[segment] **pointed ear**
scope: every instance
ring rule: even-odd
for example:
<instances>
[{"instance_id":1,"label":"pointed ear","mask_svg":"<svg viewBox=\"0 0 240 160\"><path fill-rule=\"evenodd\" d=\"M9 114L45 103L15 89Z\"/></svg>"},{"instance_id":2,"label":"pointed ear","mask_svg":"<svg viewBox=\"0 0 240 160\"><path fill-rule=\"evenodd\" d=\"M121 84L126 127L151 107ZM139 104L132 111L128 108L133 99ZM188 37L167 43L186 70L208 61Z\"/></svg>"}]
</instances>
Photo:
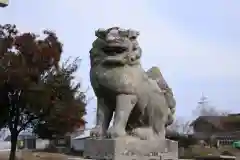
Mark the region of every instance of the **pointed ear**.
<instances>
[{"instance_id":1,"label":"pointed ear","mask_svg":"<svg viewBox=\"0 0 240 160\"><path fill-rule=\"evenodd\" d=\"M102 28L99 28L99 29L95 31L95 36L99 38L103 38L105 36L106 30Z\"/></svg>"}]
</instances>

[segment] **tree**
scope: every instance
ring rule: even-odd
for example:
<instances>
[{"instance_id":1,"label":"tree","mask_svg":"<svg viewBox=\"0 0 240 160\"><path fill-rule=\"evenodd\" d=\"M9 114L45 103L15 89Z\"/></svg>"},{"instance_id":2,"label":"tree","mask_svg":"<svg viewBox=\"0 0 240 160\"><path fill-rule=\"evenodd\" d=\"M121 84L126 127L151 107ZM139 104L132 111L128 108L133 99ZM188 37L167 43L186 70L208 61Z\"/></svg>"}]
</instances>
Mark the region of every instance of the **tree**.
<instances>
[{"instance_id":1,"label":"tree","mask_svg":"<svg viewBox=\"0 0 240 160\"><path fill-rule=\"evenodd\" d=\"M68 86L60 80L71 81L73 77L70 71L76 71L77 68L75 63L71 68L66 69L59 67L59 63L62 52L62 44L58 39L55 33L48 31L44 31L44 37L42 38L32 33L20 33L14 25L6 24L8 25L0 26L0 100L0 123L1 127L5 126L9 128L11 135L11 150L9 158L10 160L14 160L15 158L16 145L18 136L21 131L27 128L37 124L43 121L53 113L53 115L58 115L58 110L70 110L76 106L76 102L82 97L81 109L79 115L79 120L81 121L82 116L85 112L84 107L85 109L84 97L78 96L82 94L74 95L61 95L58 93L65 93L56 90L56 88L61 89L70 88L74 86ZM79 84L75 87L74 88L79 89ZM57 78L65 76L69 78ZM66 96L69 98L62 98Z\"/></svg>"},{"instance_id":2,"label":"tree","mask_svg":"<svg viewBox=\"0 0 240 160\"><path fill-rule=\"evenodd\" d=\"M191 133L192 131L192 127L190 125L191 121L187 120L186 121L183 117L179 117L172 123L173 124L169 126L168 129L170 131L176 132L180 134L186 134L186 135Z\"/></svg>"},{"instance_id":3,"label":"tree","mask_svg":"<svg viewBox=\"0 0 240 160\"><path fill-rule=\"evenodd\" d=\"M63 136L67 133L72 132L77 128L85 125L85 121L83 119L79 119L79 117L83 117L85 113L85 110L86 100L84 92L79 92L80 87L80 83L73 84L72 81L74 78L73 74L78 69L77 60L76 58L75 62L69 65L66 63L62 65L61 70L58 74L51 74L46 80L48 85L52 86L49 88L55 88L55 94L60 96L56 104L57 110L53 110L49 115L44 117L36 124L34 128L34 132L38 134L39 137L45 139L52 139L56 136Z\"/></svg>"},{"instance_id":4,"label":"tree","mask_svg":"<svg viewBox=\"0 0 240 160\"><path fill-rule=\"evenodd\" d=\"M197 143L197 141L193 136L191 133L192 133L192 127L190 125L190 121L188 121L181 117L178 117L167 129L167 135L166 137L172 140L174 140L178 141L180 147L188 148L189 146Z\"/></svg>"}]
</instances>

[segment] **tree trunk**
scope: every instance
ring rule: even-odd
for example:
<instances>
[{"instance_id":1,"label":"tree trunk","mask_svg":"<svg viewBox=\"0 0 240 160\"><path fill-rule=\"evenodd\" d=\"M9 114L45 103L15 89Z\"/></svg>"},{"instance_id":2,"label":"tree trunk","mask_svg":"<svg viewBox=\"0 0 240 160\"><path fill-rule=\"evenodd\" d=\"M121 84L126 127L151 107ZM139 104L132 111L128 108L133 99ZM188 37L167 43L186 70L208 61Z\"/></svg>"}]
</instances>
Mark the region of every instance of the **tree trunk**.
<instances>
[{"instance_id":1,"label":"tree trunk","mask_svg":"<svg viewBox=\"0 0 240 160\"><path fill-rule=\"evenodd\" d=\"M15 131L11 132L11 149L10 153L9 160L15 160L16 158L16 154L15 156L16 152L17 144L17 140L18 136L17 132L18 131L14 132Z\"/></svg>"}]
</instances>

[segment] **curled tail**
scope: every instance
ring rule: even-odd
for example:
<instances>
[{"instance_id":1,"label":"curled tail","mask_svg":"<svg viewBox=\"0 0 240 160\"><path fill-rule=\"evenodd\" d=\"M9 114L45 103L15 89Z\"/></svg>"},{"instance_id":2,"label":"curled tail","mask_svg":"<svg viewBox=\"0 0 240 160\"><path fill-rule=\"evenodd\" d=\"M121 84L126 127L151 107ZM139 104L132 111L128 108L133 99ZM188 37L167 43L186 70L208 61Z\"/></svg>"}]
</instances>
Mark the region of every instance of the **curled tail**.
<instances>
[{"instance_id":1,"label":"curled tail","mask_svg":"<svg viewBox=\"0 0 240 160\"><path fill-rule=\"evenodd\" d=\"M157 81L157 83L160 89L164 91L165 98L168 104L169 111L168 114L168 120L166 124L166 126L170 125L172 124L174 120L174 116L176 107L176 101L173 95L172 89L170 88L165 80L158 67L151 67L146 73L148 76L150 78Z\"/></svg>"}]
</instances>

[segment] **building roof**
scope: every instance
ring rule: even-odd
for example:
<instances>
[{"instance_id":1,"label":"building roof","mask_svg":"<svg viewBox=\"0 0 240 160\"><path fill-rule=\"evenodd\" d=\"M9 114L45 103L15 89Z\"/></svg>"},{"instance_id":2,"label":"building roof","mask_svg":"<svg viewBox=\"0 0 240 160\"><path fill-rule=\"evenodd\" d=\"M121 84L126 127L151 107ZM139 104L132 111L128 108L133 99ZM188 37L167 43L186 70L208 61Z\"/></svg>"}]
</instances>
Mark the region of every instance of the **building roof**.
<instances>
[{"instance_id":1,"label":"building roof","mask_svg":"<svg viewBox=\"0 0 240 160\"><path fill-rule=\"evenodd\" d=\"M189 125L193 126L196 122L203 121L205 121L214 125L215 126L221 126L221 120L222 116L200 116Z\"/></svg>"},{"instance_id":2,"label":"building roof","mask_svg":"<svg viewBox=\"0 0 240 160\"><path fill-rule=\"evenodd\" d=\"M193 126L196 122L203 121L207 122L209 123L216 127L216 128L221 129L226 129L226 126L230 126L230 124L233 124L237 122L239 123L240 121L240 115L238 114L230 114L232 115L224 116L200 116L189 125Z\"/></svg>"}]
</instances>

